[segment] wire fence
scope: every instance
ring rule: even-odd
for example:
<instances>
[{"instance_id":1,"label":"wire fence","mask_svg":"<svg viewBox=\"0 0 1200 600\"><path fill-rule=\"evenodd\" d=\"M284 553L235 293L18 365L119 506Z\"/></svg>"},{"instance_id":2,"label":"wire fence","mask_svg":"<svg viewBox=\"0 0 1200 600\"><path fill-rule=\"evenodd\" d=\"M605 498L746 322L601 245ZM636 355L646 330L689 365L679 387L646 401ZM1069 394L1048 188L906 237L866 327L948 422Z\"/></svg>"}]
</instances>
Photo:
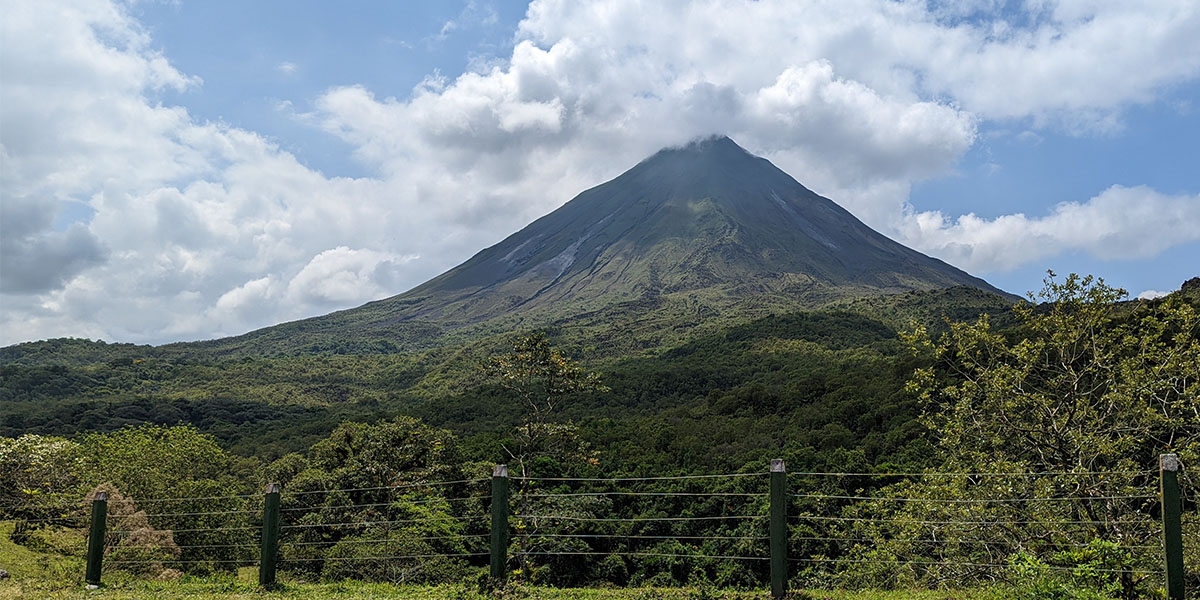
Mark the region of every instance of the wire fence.
<instances>
[{"instance_id":1,"label":"wire fence","mask_svg":"<svg viewBox=\"0 0 1200 600\"><path fill-rule=\"evenodd\" d=\"M400 583L430 582L455 577L488 556L487 536L491 525L486 513L490 502L486 479L474 479L338 489L284 489L281 495L280 514L279 567L306 576L333 579L349 578Z\"/></svg>"},{"instance_id":2,"label":"wire fence","mask_svg":"<svg viewBox=\"0 0 1200 600\"><path fill-rule=\"evenodd\" d=\"M810 555L790 558L799 570L818 576L841 572L868 571L875 579L918 582L945 587L960 582L1054 578L1061 582L1089 579L1105 589L1158 587L1164 581L1163 534L1157 481L1146 472L1106 473L1023 473L959 474L936 473L892 484L870 494L809 494L799 500L803 509L792 515L788 524L807 538Z\"/></svg>"},{"instance_id":3,"label":"wire fence","mask_svg":"<svg viewBox=\"0 0 1200 600\"><path fill-rule=\"evenodd\" d=\"M472 570L495 564L497 528L490 509L496 500L506 503L506 533L499 543L503 567L532 580L559 585L612 584L685 584L700 579L722 585L757 588L773 578L772 506L782 501L786 573L794 582L868 581L875 585L959 585L1009 579L1032 571L1119 578L1136 584L1164 581L1162 504L1155 472L991 473L787 473L781 501L767 472L632 478L512 478L512 494L494 498L492 479L400 483L388 486L324 489L297 481L278 494L278 540L272 563L300 577L413 583L459 580ZM103 567L151 574L170 568L191 572L263 565L265 496L252 494L130 499L111 489L104 501ZM87 524L85 505L99 497L95 493L79 506L40 506L40 515L14 521L13 535L27 535L40 528L84 528ZM1193 509L1183 515L1184 540L1200 539L1200 518Z\"/></svg>"}]
</instances>

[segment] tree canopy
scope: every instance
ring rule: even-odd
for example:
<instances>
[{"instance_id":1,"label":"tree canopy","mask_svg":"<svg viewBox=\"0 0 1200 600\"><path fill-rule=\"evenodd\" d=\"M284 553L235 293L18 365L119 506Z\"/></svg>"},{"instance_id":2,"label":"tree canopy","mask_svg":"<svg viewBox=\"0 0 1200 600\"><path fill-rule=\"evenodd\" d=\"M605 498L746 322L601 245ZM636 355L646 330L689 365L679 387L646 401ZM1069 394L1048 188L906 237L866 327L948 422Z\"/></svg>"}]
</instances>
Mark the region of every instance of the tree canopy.
<instances>
[{"instance_id":1,"label":"tree canopy","mask_svg":"<svg viewBox=\"0 0 1200 600\"><path fill-rule=\"evenodd\" d=\"M920 330L910 340L919 351L934 354L935 364L918 370L908 389L919 394L926 405L926 421L949 463L968 471L1003 462L1041 471L1137 470L1155 468L1159 453L1176 452L1187 463L1200 458L1200 317L1193 306L1176 298L1129 307L1117 304L1127 293L1091 277L1070 275L1060 282L1051 274L1037 298L1042 304L1026 303L1016 306L1017 327L1002 331L994 330L987 315L972 323L954 323L936 344Z\"/></svg>"}]
</instances>

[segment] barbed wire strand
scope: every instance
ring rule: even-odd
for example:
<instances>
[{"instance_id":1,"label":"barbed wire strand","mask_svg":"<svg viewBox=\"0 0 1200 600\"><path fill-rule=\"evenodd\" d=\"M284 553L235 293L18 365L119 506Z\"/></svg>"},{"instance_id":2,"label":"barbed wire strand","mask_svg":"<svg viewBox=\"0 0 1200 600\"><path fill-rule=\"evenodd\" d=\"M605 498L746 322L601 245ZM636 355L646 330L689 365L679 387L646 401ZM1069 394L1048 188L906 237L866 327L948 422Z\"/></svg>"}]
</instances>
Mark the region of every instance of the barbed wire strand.
<instances>
[{"instance_id":1,"label":"barbed wire strand","mask_svg":"<svg viewBox=\"0 0 1200 600\"><path fill-rule=\"evenodd\" d=\"M1107 476L1143 476L1152 475L1152 471L1145 470L1141 471L1091 471L1069 472L977 472L973 473L965 472L883 472L879 473L857 472L786 472L787 476L792 477L814 476L827 477L900 477L936 476L955 477L1045 477L1088 476L1102 475Z\"/></svg>"},{"instance_id":2,"label":"barbed wire strand","mask_svg":"<svg viewBox=\"0 0 1200 600\"><path fill-rule=\"evenodd\" d=\"M702 521L709 520L766 519L767 515L743 515L699 517L644 517L622 518L579 517L564 515L531 515L519 514L514 516L525 519L536 519L559 520L586 522L632 522L655 521Z\"/></svg>"},{"instance_id":3,"label":"barbed wire strand","mask_svg":"<svg viewBox=\"0 0 1200 600\"><path fill-rule=\"evenodd\" d=\"M571 493L537 493L527 494L526 497L531 498L585 497L600 496L631 496L664 497L680 496L685 497L767 497L767 493L741 493L719 492L573 492Z\"/></svg>"},{"instance_id":4,"label":"barbed wire strand","mask_svg":"<svg viewBox=\"0 0 1200 600\"><path fill-rule=\"evenodd\" d=\"M259 527L251 526L233 526L235 527L211 528L200 528L172 529L158 530L167 532L178 533L214 532L235 531L250 531L259 530ZM141 530L127 530L116 529L112 530L107 530L105 534L130 534Z\"/></svg>"},{"instance_id":5,"label":"barbed wire strand","mask_svg":"<svg viewBox=\"0 0 1200 600\"><path fill-rule=\"evenodd\" d=\"M985 520L974 521L954 520L913 520L890 518L858 517L841 517L806 515L789 516L789 520L802 520L850 522L872 522L881 523L898 522L906 524L914 524L929 525L933 524L950 525L1035 525L1039 524L1052 525L1097 525L1120 524L1137 524L1137 521L1132 521L1116 519L1107 521L1101 520Z\"/></svg>"},{"instance_id":6,"label":"barbed wire strand","mask_svg":"<svg viewBox=\"0 0 1200 600\"><path fill-rule=\"evenodd\" d=\"M247 559L191 559L185 560L166 558L161 559L153 559L125 560L121 559L113 560L105 560L103 566L123 564L226 564L244 564L254 562L253 560Z\"/></svg>"},{"instance_id":7,"label":"barbed wire strand","mask_svg":"<svg viewBox=\"0 0 1200 600\"><path fill-rule=\"evenodd\" d=\"M994 504L1028 502L1084 502L1084 500L1114 500L1135 499L1147 500L1159 498L1150 494L1120 494L1120 496L1059 496L1044 498L1032 498L1028 497L1020 498L891 498L884 496L835 496L831 494L809 493L792 493L791 498L806 498L822 500L856 500L856 502L873 502L878 499L882 502L922 502L952 504Z\"/></svg>"},{"instance_id":8,"label":"barbed wire strand","mask_svg":"<svg viewBox=\"0 0 1200 600\"><path fill-rule=\"evenodd\" d=\"M384 490L389 490L408 489L428 487L478 483L489 481L489 479L470 479L466 480L460 480L437 482L403 484L392 486L384 486L353 488L341 488L329 490L312 490L293 492L283 492L283 497L317 494L325 494L341 492L375 491Z\"/></svg>"},{"instance_id":9,"label":"barbed wire strand","mask_svg":"<svg viewBox=\"0 0 1200 600\"><path fill-rule=\"evenodd\" d=\"M561 555L584 556L607 556L612 555L638 557L656 557L679 558L736 560L765 561L770 557L755 557L722 555L688 554L641 552L623 552L619 551L607 552L566 551L568 552L515 552L515 556L556 556Z\"/></svg>"},{"instance_id":10,"label":"barbed wire strand","mask_svg":"<svg viewBox=\"0 0 1200 600\"><path fill-rule=\"evenodd\" d=\"M922 538L892 538L887 542L899 544L948 545L952 544L978 546L1010 547L1069 548L1086 548L1090 546L1090 542L1047 542L1038 540L1034 543L1015 541L939 539ZM876 544L876 540L863 537L788 536L790 541L811 541L834 542L857 544ZM1139 550L1161 550L1161 545L1130 545L1117 543L1120 549Z\"/></svg>"},{"instance_id":11,"label":"barbed wire strand","mask_svg":"<svg viewBox=\"0 0 1200 600\"><path fill-rule=\"evenodd\" d=\"M789 563L835 563L913 565L990 568L1010 568L1011 565L999 563L979 563L955 561L931 561L909 560L822 558L787 558ZM1115 573L1127 573L1145 575L1162 575L1165 571L1144 569L1093 569L1089 567L1088 572ZM1049 570L1076 571L1077 567L1050 565L1045 565Z\"/></svg>"},{"instance_id":12,"label":"barbed wire strand","mask_svg":"<svg viewBox=\"0 0 1200 600\"><path fill-rule=\"evenodd\" d=\"M67 515L60 517L51 517L35 519L27 519L15 517L5 518L0 518L0 523L12 523L16 524L21 522L28 523L54 523L73 520L84 521L90 520L85 515Z\"/></svg>"},{"instance_id":13,"label":"barbed wire strand","mask_svg":"<svg viewBox=\"0 0 1200 600\"><path fill-rule=\"evenodd\" d=\"M176 502L189 501L212 500L244 499L261 497L264 494L243 494L241 495L209 496L193 497L179 497L157 498L131 498L135 504L141 504L157 502Z\"/></svg>"},{"instance_id":14,"label":"barbed wire strand","mask_svg":"<svg viewBox=\"0 0 1200 600\"><path fill-rule=\"evenodd\" d=\"M516 537L533 539L540 538L572 538L605 539L652 540L705 540L725 541L744 540L768 540L770 536L691 536L651 535L628 535L606 534L520 534Z\"/></svg>"},{"instance_id":15,"label":"barbed wire strand","mask_svg":"<svg viewBox=\"0 0 1200 600\"><path fill-rule=\"evenodd\" d=\"M157 518L172 517L208 516L215 515L240 514L259 514L262 510L232 510L230 511L216 511L198 512L176 513L152 513L144 514L145 517L153 517ZM133 515L117 515L109 514L106 516L110 519L126 518Z\"/></svg>"},{"instance_id":16,"label":"barbed wire strand","mask_svg":"<svg viewBox=\"0 0 1200 600\"><path fill-rule=\"evenodd\" d=\"M363 521L355 522L318 523L287 525L283 525L279 528L282 530L328 527L363 526L386 525L416 523L423 523L431 521L431 519L401 519L399 520ZM450 517L449 520L464 521L488 519L489 515L474 515L476 516L456 517Z\"/></svg>"},{"instance_id":17,"label":"barbed wire strand","mask_svg":"<svg viewBox=\"0 0 1200 600\"><path fill-rule=\"evenodd\" d=\"M452 557L472 557L489 556L488 552L477 552L474 553L421 554L407 555L376 556L354 557L326 557L318 559L292 558L282 558L276 561L280 563L297 562L332 561L356 561L379 560L391 560L421 558Z\"/></svg>"},{"instance_id":18,"label":"barbed wire strand","mask_svg":"<svg viewBox=\"0 0 1200 600\"><path fill-rule=\"evenodd\" d=\"M944 503L949 504L972 504L1034 502L1076 501L1091 501L1125 499L1143 499L1147 500L1156 499L1158 496L1145 494L1133 495L1095 496L1079 497L1011 498L989 499L950 499L887 497L867 496L849 496L814 494L790 494L794 498L825 500L878 501L913 502Z\"/></svg>"},{"instance_id":19,"label":"barbed wire strand","mask_svg":"<svg viewBox=\"0 0 1200 600\"><path fill-rule=\"evenodd\" d=\"M644 477L600 478L548 478L526 477L512 477L511 479L517 481L524 481L539 482L543 481L562 482L620 483L625 482L659 481L701 479L728 478L760 476L768 475L768 472L754 472L752 473L741 473L705 475L667 476Z\"/></svg>"},{"instance_id":20,"label":"barbed wire strand","mask_svg":"<svg viewBox=\"0 0 1200 600\"><path fill-rule=\"evenodd\" d=\"M242 544L199 544L197 545L175 545L169 547L180 549L227 549L231 548L242 549L259 550L260 546L254 546ZM164 548L160 545L119 545L114 549L148 549L153 550Z\"/></svg>"},{"instance_id":21,"label":"barbed wire strand","mask_svg":"<svg viewBox=\"0 0 1200 600\"><path fill-rule=\"evenodd\" d=\"M458 502L472 500L490 500L490 494L485 496L473 496L443 499L445 498L437 498L415 501L405 501L401 499L390 502L341 505L342 504L306 506L281 508L279 512L292 512L315 511L329 509L358 508L371 508L391 506L399 502L405 502L410 505L421 505L440 502Z\"/></svg>"},{"instance_id":22,"label":"barbed wire strand","mask_svg":"<svg viewBox=\"0 0 1200 600\"><path fill-rule=\"evenodd\" d=\"M463 534L465 535L450 536L404 537L399 539L393 538L376 538L364 539L352 538L333 541L284 542L283 544L287 546L331 546L341 544L391 543L399 541L409 541L413 540L426 541L453 539L482 539L489 538L491 534Z\"/></svg>"}]
</instances>

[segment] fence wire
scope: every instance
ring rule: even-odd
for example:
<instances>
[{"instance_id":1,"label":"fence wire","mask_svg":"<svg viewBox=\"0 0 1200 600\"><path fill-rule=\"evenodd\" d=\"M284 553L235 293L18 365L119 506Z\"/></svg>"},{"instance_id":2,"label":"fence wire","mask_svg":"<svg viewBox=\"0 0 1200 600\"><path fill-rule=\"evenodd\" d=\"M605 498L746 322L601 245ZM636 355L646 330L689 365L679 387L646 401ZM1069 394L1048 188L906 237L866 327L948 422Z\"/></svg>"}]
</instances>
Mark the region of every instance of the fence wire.
<instances>
[{"instance_id":1,"label":"fence wire","mask_svg":"<svg viewBox=\"0 0 1200 600\"><path fill-rule=\"evenodd\" d=\"M884 473L787 472L787 562L812 577L850 573L869 564L872 569L905 569L947 581L958 575L996 579L1010 576L1015 555L1028 552L1048 571L1073 572L1068 558L1096 554L1097 543L1108 543L1118 562L1089 564L1089 573L1161 577L1162 531L1157 518L1158 489L1152 471L1119 472L975 473ZM586 571L617 560L628 577L650 578L684 568L716 573L722 560L732 562L743 581L766 582L768 572L768 472L648 477L579 478L563 477L513 477L508 509L508 559L514 568ZM353 488L284 490L281 495L278 562L283 569L325 578L395 579L397 570L443 569L440 573L487 565L491 532L491 479L463 479ZM138 508L108 513L105 567L131 569L209 565L218 568L255 565L261 548L263 498L262 494L134 499ZM22 529L86 524L83 502L74 506L43 507L36 517L0 521ZM1091 477L1142 482L1143 486L1074 485ZM1200 515L1188 514L1183 524L1188 542L1200 536ZM913 493L917 481L948 482L933 493Z\"/></svg>"}]
</instances>

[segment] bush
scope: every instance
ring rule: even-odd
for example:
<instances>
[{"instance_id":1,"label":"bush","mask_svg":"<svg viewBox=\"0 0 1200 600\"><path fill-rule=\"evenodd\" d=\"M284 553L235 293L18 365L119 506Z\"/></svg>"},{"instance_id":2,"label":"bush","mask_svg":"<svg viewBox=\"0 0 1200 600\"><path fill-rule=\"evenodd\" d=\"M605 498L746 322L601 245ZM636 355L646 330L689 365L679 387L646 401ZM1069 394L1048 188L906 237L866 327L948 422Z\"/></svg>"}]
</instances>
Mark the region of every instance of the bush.
<instances>
[{"instance_id":1,"label":"bush","mask_svg":"<svg viewBox=\"0 0 1200 600\"><path fill-rule=\"evenodd\" d=\"M1134 563L1129 551L1112 542L1093 540L1084 547L1067 550L1055 554L1046 563L1026 551L1018 552L1010 558L1010 578L1023 596L1036 600L1098 600L1114 598L1130 599L1147 597L1151 591L1137 584L1146 582L1135 580Z\"/></svg>"},{"instance_id":2,"label":"bush","mask_svg":"<svg viewBox=\"0 0 1200 600\"><path fill-rule=\"evenodd\" d=\"M436 550L426 542L417 538L418 533L411 531L371 531L359 536L347 537L333 545L325 555L322 576L325 580L338 581L347 579L398 584L425 584L457 582L465 578L469 568L462 559L438 554Z\"/></svg>"}]
</instances>

